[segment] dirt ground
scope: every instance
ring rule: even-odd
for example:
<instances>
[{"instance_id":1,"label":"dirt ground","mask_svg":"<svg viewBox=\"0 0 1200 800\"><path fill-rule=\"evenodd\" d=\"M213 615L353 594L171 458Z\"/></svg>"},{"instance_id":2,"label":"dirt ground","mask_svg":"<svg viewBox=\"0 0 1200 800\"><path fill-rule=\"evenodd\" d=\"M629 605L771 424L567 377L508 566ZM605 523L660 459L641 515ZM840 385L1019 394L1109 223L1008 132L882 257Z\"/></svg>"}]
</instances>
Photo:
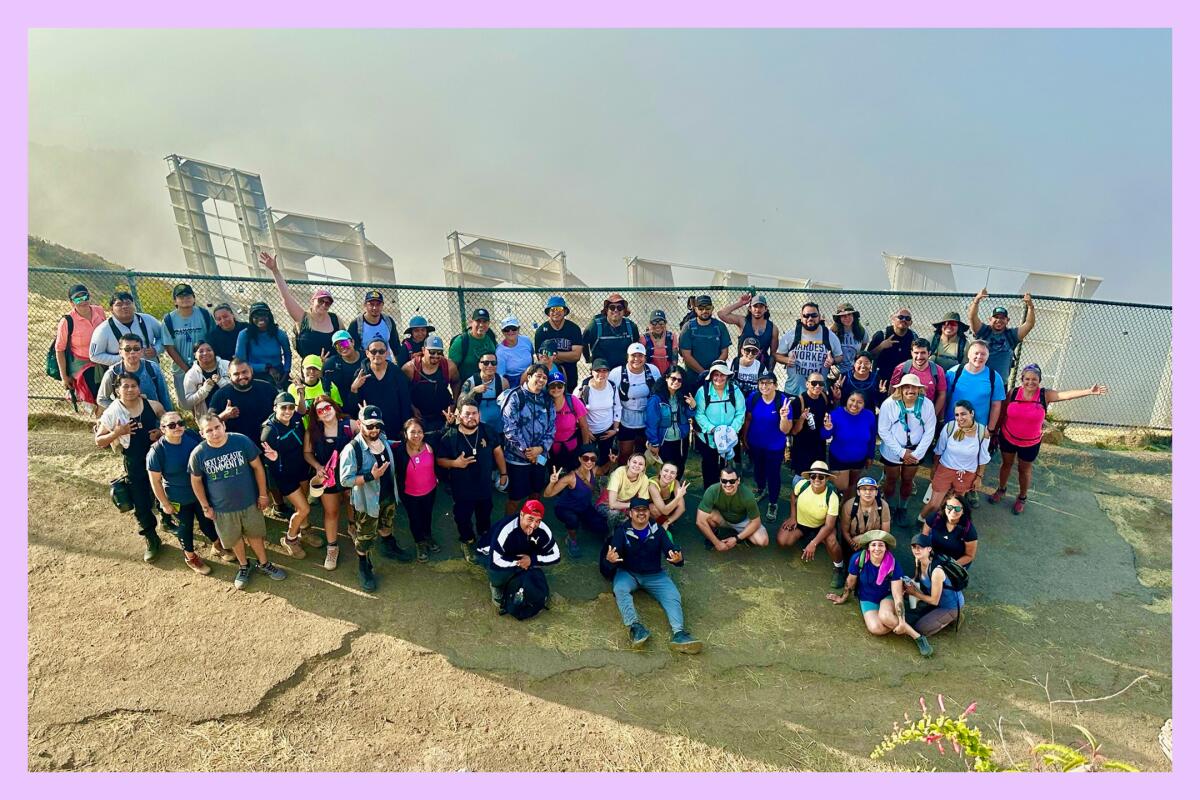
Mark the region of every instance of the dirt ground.
<instances>
[{"instance_id":1,"label":"dirt ground","mask_svg":"<svg viewBox=\"0 0 1200 800\"><path fill-rule=\"evenodd\" d=\"M1103 753L1153 771L1171 768L1155 740L1171 709L1171 461L1167 452L1117 452L1072 445L1043 447L1028 511L1020 518L986 503L976 514L982 538L962 628L935 636L936 656L922 660L909 640L871 638L853 606L834 607L824 600L830 570L823 552L812 565L778 549L708 554L690 524L677 528L689 562L676 574L690 630L707 644L699 657L676 656L666 649L669 628L654 601L638 596L638 607L653 636L645 652L630 651L611 596L595 567L599 544L588 541L583 559L551 568L555 607L525 624L494 614L482 572L459 561L446 500L439 500L436 534L444 549L429 565L383 563L377 595L359 592L351 558L327 574L313 552L304 563L278 554L290 576L279 584L257 576L244 593L233 590L231 567L218 564L207 578L188 571L172 541L154 565L144 565L131 516L118 515L105 494L120 462L77 427L41 422L29 430L29 769L39 770L843 770L955 766L922 747L873 763L866 756L906 713L917 714L918 697L942 694L953 712L976 700L984 733L1020 762L1034 740L1075 741L1074 724L1085 726L1103 742ZM909 530L899 535L903 555Z\"/></svg>"}]
</instances>

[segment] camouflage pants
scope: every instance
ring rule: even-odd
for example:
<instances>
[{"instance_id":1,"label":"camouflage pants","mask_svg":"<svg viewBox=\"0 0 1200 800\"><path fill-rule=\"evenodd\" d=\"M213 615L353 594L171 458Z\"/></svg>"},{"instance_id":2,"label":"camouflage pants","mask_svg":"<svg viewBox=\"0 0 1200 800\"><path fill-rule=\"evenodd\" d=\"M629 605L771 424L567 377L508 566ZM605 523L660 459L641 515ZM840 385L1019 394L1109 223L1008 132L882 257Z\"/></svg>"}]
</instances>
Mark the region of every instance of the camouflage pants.
<instances>
[{"instance_id":1,"label":"camouflage pants","mask_svg":"<svg viewBox=\"0 0 1200 800\"><path fill-rule=\"evenodd\" d=\"M378 517L372 516L365 512L354 509L352 517L353 521L357 528L357 533L355 537L355 545L357 550L364 554L369 554L373 546L379 530L390 531L393 525L397 504L393 501L381 504Z\"/></svg>"}]
</instances>

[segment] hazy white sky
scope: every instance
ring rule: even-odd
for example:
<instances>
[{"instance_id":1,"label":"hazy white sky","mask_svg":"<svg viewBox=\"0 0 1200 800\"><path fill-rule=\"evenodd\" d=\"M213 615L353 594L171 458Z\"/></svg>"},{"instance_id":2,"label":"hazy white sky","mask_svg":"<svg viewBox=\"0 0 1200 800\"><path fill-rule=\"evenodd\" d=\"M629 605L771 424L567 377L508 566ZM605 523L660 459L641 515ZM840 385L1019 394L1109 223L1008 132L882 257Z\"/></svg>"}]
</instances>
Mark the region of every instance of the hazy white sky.
<instances>
[{"instance_id":1,"label":"hazy white sky","mask_svg":"<svg viewBox=\"0 0 1200 800\"><path fill-rule=\"evenodd\" d=\"M624 255L823 279L861 289L885 285L880 251L1104 277L1098 298L1170 302L1171 39L1167 31L844 31L40 31L30 36L30 232L146 269L183 270L183 259L169 209L163 155L175 153L261 173L269 205L364 223L369 237L394 258L401 281L438 275L447 232L457 229L564 249L572 269L594 285L624 282Z\"/></svg>"}]
</instances>

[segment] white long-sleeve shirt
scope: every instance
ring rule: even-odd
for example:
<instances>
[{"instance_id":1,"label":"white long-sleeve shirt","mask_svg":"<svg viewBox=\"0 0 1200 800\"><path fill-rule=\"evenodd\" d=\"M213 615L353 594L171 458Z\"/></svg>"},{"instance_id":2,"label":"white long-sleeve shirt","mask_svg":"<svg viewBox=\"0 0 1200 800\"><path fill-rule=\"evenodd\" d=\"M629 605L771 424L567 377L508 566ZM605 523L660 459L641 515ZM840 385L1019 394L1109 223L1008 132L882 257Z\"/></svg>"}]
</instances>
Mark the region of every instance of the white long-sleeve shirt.
<instances>
[{"instance_id":1,"label":"white long-sleeve shirt","mask_svg":"<svg viewBox=\"0 0 1200 800\"><path fill-rule=\"evenodd\" d=\"M106 366L112 366L120 361L118 336L113 336L113 325L121 335L133 333L143 339L143 347L153 347L159 355L165 352L162 342L162 325L150 315L137 312L130 325L126 326L112 316L102 324L97 325L93 332L89 350L90 361Z\"/></svg>"},{"instance_id":2,"label":"white long-sleeve shirt","mask_svg":"<svg viewBox=\"0 0 1200 800\"><path fill-rule=\"evenodd\" d=\"M878 432L881 440L880 453L887 460L896 463L902 462L904 450L911 450L916 458L922 459L933 440L936 427L936 416L933 402L919 396L915 408L909 410L901 417L901 401L889 397L880 407L878 418Z\"/></svg>"}]
</instances>

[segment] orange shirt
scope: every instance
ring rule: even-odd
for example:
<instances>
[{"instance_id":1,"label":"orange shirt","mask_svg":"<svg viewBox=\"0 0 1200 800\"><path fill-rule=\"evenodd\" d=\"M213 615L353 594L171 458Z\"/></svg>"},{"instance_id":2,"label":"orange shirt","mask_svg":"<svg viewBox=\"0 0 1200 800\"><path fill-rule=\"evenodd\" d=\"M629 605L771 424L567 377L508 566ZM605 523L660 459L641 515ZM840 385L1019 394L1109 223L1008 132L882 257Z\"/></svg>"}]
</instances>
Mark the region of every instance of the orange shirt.
<instances>
[{"instance_id":1,"label":"orange shirt","mask_svg":"<svg viewBox=\"0 0 1200 800\"><path fill-rule=\"evenodd\" d=\"M89 304L90 317L86 318L80 315L73 305L69 314L73 319L73 327L69 345L71 354L77 359L88 362L91 338L95 329L106 322L107 316L103 308L95 304ZM54 347L57 352L66 352L68 347L67 336L67 328L65 319L59 318Z\"/></svg>"}]
</instances>

